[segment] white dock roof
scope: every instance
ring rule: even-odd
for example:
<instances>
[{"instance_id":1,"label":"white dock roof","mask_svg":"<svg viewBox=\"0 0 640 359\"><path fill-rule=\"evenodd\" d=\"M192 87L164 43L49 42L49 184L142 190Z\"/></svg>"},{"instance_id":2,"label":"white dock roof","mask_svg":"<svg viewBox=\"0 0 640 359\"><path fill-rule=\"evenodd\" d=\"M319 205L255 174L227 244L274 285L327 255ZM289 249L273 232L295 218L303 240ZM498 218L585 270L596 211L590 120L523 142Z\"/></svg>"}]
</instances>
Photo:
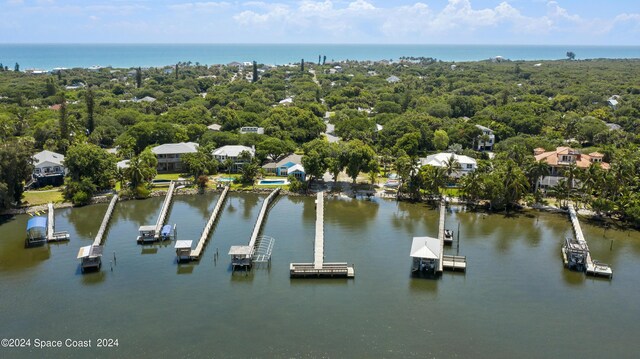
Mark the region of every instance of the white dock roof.
<instances>
[{"instance_id":1,"label":"white dock roof","mask_svg":"<svg viewBox=\"0 0 640 359\"><path fill-rule=\"evenodd\" d=\"M177 249L182 249L191 248L193 240L177 240L174 248Z\"/></svg>"},{"instance_id":2,"label":"white dock roof","mask_svg":"<svg viewBox=\"0 0 640 359\"><path fill-rule=\"evenodd\" d=\"M410 255L411 257L416 258L439 259L441 250L440 243L439 239L431 237L414 237L413 240Z\"/></svg>"},{"instance_id":3,"label":"white dock roof","mask_svg":"<svg viewBox=\"0 0 640 359\"><path fill-rule=\"evenodd\" d=\"M231 246L229 253L229 255L233 256L234 255L242 255L249 256L251 253L251 249L253 249L249 246Z\"/></svg>"}]
</instances>

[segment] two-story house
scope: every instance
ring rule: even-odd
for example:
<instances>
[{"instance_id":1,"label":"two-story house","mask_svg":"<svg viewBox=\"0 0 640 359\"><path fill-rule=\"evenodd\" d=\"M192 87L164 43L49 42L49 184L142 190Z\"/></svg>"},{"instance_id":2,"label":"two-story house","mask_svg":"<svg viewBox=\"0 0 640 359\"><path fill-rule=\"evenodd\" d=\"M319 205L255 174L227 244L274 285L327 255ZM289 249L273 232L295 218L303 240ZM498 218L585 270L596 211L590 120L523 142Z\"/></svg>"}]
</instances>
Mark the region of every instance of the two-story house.
<instances>
[{"instance_id":1,"label":"two-story house","mask_svg":"<svg viewBox=\"0 0 640 359\"><path fill-rule=\"evenodd\" d=\"M547 151L542 148L536 148L534 151L535 160L539 162L542 161L548 164L550 168L550 174L540 178L538 183L541 188L555 187L561 179L564 179L566 170L574 164L576 168L585 169L592 165L599 165L602 169L609 170L610 164L603 161L604 154L596 152L588 154L583 154L569 147L559 147L554 151ZM575 186L574 182L571 186Z\"/></svg>"},{"instance_id":2,"label":"two-story house","mask_svg":"<svg viewBox=\"0 0 640 359\"><path fill-rule=\"evenodd\" d=\"M253 147L249 147L240 145L228 145L215 149L212 153L214 158L220 162L224 164L226 160L230 159L233 163L231 169L232 172L237 172L241 169L245 162L239 158L242 152L247 151L253 158L255 155L255 150Z\"/></svg>"},{"instance_id":3,"label":"two-story house","mask_svg":"<svg viewBox=\"0 0 640 359\"><path fill-rule=\"evenodd\" d=\"M33 182L36 187L40 187L49 185L58 186L64 184L64 176L66 172L66 168L64 166L64 156L61 154L46 150L45 150L38 153L33 156L34 164L34 168L32 176Z\"/></svg>"},{"instance_id":4,"label":"two-story house","mask_svg":"<svg viewBox=\"0 0 640 359\"><path fill-rule=\"evenodd\" d=\"M306 178L306 174L304 168L302 164L302 155L292 154L276 162L269 162L261 167L267 172L278 176L289 177L287 176L292 175L298 179L304 181Z\"/></svg>"},{"instance_id":5,"label":"two-story house","mask_svg":"<svg viewBox=\"0 0 640 359\"><path fill-rule=\"evenodd\" d=\"M156 156L158 160L157 171L160 173L180 172L184 170L184 166L182 162L182 157L184 154L197 152L199 144L192 142L182 142L180 143L169 143L157 146L151 150Z\"/></svg>"},{"instance_id":6,"label":"two-story house","mask_svg":"<svg viewBox=\"0 0 640 359\"><path fill-rule=\"evenodd\" d=\"M476 149L477 151L492 150L495 143L495 136L493 130L484 126L480 125L475 125L475 127L481 130L482 134L478 137Z\"/></svg>"}]
</instances>

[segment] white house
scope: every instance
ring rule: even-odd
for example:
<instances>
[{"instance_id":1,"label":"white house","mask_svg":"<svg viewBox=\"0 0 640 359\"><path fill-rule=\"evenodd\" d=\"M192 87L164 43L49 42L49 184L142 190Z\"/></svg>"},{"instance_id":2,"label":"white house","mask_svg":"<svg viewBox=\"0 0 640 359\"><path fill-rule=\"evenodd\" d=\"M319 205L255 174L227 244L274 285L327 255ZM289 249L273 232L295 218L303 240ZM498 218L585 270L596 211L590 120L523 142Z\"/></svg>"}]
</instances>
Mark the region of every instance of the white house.
<instances>
[{"instance_id":1,"label":"white house","mask_svg":"<svg viewBox=\"0 0 640 359\"><path fill-rule=\"evenodd\" d=\"M45 150L38 153L33 156L34 166L32 177L36 186L39 187L49 185L61 185L64 181L64 176L66 172L66 168L64 166L64 156L61 154L46 150Z\"/></svg>"},{"instance_id":2,"label":"white house","mask_svg":"<svg viewBox=\"0 0 640 359\"><path fill-rule=\"evenodd\" d=\"M253 133L260 134L264 134L264 128L262 127L251 126L247 126L245 127L241 127L240 129L240 133L242 134Z\"/></svg>"},{"instance_id":3,"label":"white house","mask_svg":"<svg viewBox=\"0 0 640 359\"><path fill-rule=\"evenodd\" d=\"M232 168L232 172L236 172L241 169L245 162L239 159L241 153L245 151L249 152L251 155L251 157L255 156L255 150L253 147L249 147L240 145L228 145L215 149L212 153L214 158L223 164L227 159L231 159L233 162Z\"/></svg>"},{"instance_id":4,"label":"white house","mask_svg":"<svg viewBox=\"0 0 640 359\"><path fill-rule=\"evenodd\" d=\"M154 147L151 151L156 155L158 160L157 171L160 172L178 172L183 171L184 167L181 159L184 154L197 152L199 144L192 142L183 142L179 143L169 143Z\"/></svg>"},{"instance_id":5,"label":"white house","mask_svg":"<svg viewBox=\"0 0 640 359\"><path fill-rule=\"evenodd\" d=\"M477 163L476 160L470 157L462 155L458 155L453 153L439 153L437 154L431 155L424 158L419 158L420 166L429 165L437 167L446 167L446 163L449 161L452 156L460 165L460 169L452 173L452 177L458 178L470 172L474 172L477 167Z\"/></svg>"},{"instance_id":6,"label":"white house","mask_svg":"<svg viewBox=\"0 0 640 359\"><path fill-rule=\"evenodd\" d=\"M492 150L495 143L495 136L493 130L484 126L480 125L474 125L482 131L482 135L478 137L478 141L476 146L476 150L480 151L487 150Z\"/></svg>"},{"instance_id":7,"label":"white house","mask_svg":"<svg viewBox=\"0 0 640 359\"><path fill-rule=\"evenodd\" d=\"M617 107L619 103L620 96L618 95L612 95L607 101L607 102L611 108L615 110Z\"/></svg>"}]
</instances>

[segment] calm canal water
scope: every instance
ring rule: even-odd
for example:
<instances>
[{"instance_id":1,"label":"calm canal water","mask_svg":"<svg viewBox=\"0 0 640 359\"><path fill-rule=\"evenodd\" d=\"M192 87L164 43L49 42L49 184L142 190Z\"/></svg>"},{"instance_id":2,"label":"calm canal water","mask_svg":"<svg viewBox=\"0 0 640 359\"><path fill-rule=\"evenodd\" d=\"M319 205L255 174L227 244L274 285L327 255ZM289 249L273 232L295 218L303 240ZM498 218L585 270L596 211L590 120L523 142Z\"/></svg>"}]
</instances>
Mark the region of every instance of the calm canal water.
<instances>
[{"instance_id":1,"label":"calm canal water","mask_svg":"<svg viewBox=\"0 0 640 359\"><path fill-rule=\"evenodd\" d=\"M16 217L0 225L0 338L61 339L93 340L93 349L70 349L0 348L0 357L238 357L393 357L480 358L637 357L640 324L640 234L582 224L594 257L611 264L615 274L612 281L591 278L563 269L560 253L561 240L572 232L566 215L533 212L513 217L467 212L456 206L447 214L447 227L461 230L460 254L468 257L467 274L446 273L438 280L411 278L409 252L413 236L437 235L438 212L423 204L398 203L390 200L328 199L325 203L325 260L355 263L356 278L331 280L289 279L289 262L312 261L315 213L314 198L280 196L270 212L262 233L276 238L271 267L252 271L247 275L231 272L227 252L231 245L247 243L264 195L231 193L201 262L177 265L173 245L140 246L135 241L138 225L155 223L163 198L118 203L107 236L102 272L81 275L76 256L79 247L91 244L107 204L56 211L56 228L70 231L71 242L30 249L22 248L27 216ZM207 194L199 196L176 196L168 221L177 224L179 239L197 239L219 195ZM118 348L95 348L97 338L118 338ZM109 260L115 251L118 261L110 272Z\"/></svg>"}]
</instances>

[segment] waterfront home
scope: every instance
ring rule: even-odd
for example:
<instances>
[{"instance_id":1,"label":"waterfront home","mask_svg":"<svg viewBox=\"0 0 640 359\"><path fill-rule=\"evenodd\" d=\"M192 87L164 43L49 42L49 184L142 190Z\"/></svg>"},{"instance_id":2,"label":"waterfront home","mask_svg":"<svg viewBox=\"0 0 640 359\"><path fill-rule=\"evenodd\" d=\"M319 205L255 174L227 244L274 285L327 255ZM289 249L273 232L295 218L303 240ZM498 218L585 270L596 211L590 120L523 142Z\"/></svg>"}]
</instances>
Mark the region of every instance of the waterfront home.
<instances>
[{"instance_id":1,"label":"waterfront home","mask_svg":"<svg viewBox=\"0 0 640 359\"><path fill-rule=\"evenodd\" d=\"M609 163L603 162L604 155L597 152L593 152L589 154L583 154L569 147L559 147L552 151L546 151L542 148L536 148L534 151L535 160L539 162L543 161L549 165L550 169L550 175L539 178L539 184L540 188L555 187L561 179L565 179L565 174L566 170L573 166L581 169L585 169L592 165L599 165L603 169L608 170L610 167ZM575 186L575 179L572 185Z\"/></svg>"},{"instance_id":2,"label":"waterfront home","mask_svg":"<svg viewBox=\"0 0 640 359\"><path fill-rule=\"evenodd\" d=\"M232 172L237 172L241 169L245 162L239 158L242 152L248 152L253 158L255 155L255 150L253 147L249 147L240 145L228 145L215 149L212 153L214 158L220 162L220 163L224 163L229 158L233 163L231 169Z\"/></svg>"},{"instance_id":3,"label":"waterfront home","mask_svg":"<svg viewBox=\"0 0 640 359\"><path fill-rule=\"evenodd\" d=\"M158 160L157 170L159 173L176 172L184 171L184 166L182 162L182 157L184 154L197 152L199 144L192 142L183 142L179 143L169 143L154 147L151 151L155 154Z\"/></svg>"},{"instance_id":4,"label":"waterfront home","mask_svg":"<svg viewBox=\"0 0 640 359\"><path fill-rule=\"evenodd\" d=\"M264 134L264 128L262 127L250 126L240 127L240 133L243 134L251 133L260 134Z\"/></svg>"},{"instance_id":5,"label":"waterfront home","mask_svg":"<svg viewBox=\"0 0 640 359\"><path fill-rule=\"evenodd\" d=\"M36 187L40 187L48 185L58 186L63 184L66 171L66 169L63 164L64 162L64 156L61 154L46 150L45 150L38 153L33 156L34 164L34 169L32 175L33 182Z\"/></svg>"},{"instance_id":6,"label":"waterfront home","mask_svg":"<svg viewBox=\"0 0 640 359\"><path fill-rule=\"evenodd\" d=\"M483 134L478 137L477 142L476 149L477 151L492 150L495 143L495 136L493 130L484 126L480 125L475 125L475 127L481 130Z\"/></svg>"},{"instance_id":7,"label":"waterfront home","mask_svg":"<svg viewBox=\"0 0 640 359\"><path fill-rule=\"evenodd\" d=\"M472 172L477 168L477 164L476 160L470 157L462 155L458 155L453 153L439 153L437 154L431 155L424 158L419 158L419 162L420 166L429 165L437 167L441 167L446 168L448 163L452 158L460 164L459 168L450 175L455 178L459 178L467 173Z\"/></svg>"},{"instance_id":8,"label":"waterfront home","mask_svg":"<svg viewBox=\"0 0 640 359\"><path fill-rule=\"evenodd\" d=\"M302 164L302 155L292 154L288 156L277 162L272 161L262 166L263 169L268 173L273 174L277 176L288 177L290 174L300 180L304 181L306 177L306 173Z\"/></svg>"}]
</instances>

